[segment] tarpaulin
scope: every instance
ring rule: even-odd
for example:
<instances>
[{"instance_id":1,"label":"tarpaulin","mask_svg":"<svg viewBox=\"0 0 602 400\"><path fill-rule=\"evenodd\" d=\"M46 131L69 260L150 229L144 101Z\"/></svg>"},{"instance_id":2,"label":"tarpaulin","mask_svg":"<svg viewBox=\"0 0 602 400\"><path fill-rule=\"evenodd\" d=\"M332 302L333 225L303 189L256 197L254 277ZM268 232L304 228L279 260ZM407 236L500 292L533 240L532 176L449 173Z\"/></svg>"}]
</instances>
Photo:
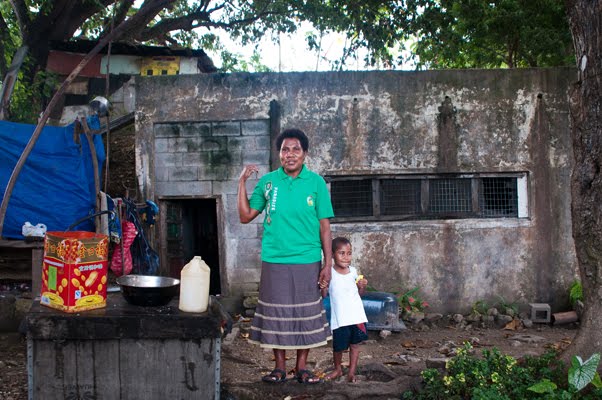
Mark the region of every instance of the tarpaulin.
<instances>
[{"instance_id":1,"label":"tarpaulin","mask_svg":"<svg viewBox=\"0 0 602 400\"><path fill-rule=\"evenodd\" d=\"M74 140L75 123L64 127L44 127L25 163L17 179L9 201L2 234L4 238L23 239L21 228L26 221L35 225L41 222L47 226L48 231L63 231L76 221L95 212L95 203L96 199L93 166L89 145L84 134L78 135L79 143ZM35 129L34 125L0 121L0 192L4 197L7 184L16 164L32 135ZM93 135L100 172L106 156L101 135ZM94 231L94 220L90 219L71 229L75 230ZM94 131L100 127L99 119L94 116L87 119L89 128Z\"/></svg>"}]
</instances>

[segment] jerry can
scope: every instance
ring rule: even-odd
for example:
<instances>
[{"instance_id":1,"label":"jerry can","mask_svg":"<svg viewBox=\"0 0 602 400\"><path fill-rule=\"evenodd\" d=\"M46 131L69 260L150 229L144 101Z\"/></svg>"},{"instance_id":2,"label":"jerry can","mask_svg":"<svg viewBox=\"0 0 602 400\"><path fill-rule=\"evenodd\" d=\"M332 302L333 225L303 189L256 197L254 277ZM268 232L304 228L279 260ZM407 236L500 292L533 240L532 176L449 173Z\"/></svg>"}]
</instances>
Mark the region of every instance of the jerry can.
<instances>
[{"instance_id":1,"label":"jerry can","mask_svg":"<svg viewBox=\"0 0 602 400\"><path fill-rule=\"evenodd\" d=\"M194 256L192 260L181 269L179 305L179 310L186 312L194 312L198 313L206 311L208 307L209 295L210 273L210 269L200 256Z\"/></svg>"}]
</instances>

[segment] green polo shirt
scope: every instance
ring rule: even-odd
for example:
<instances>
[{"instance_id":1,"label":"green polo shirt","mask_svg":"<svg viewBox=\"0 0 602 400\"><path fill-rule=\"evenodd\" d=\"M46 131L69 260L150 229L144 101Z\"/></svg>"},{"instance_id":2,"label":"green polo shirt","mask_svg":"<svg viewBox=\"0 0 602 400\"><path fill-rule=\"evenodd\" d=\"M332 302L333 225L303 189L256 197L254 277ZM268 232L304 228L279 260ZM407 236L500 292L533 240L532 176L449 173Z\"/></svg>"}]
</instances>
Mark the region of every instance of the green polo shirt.
<instances>
[{"instance_id":1,"label":"green polo shirt","mask_svg":"<svg viewBox=\"0 0 602 400\"><path fill-rule=\"evenodd\" d=\"M282 167L265 175L260 179L253 192L249 201L251 208L265 213L263 225L264 229L262 241L262 261L276 263L299 264L311 263L321 261L322 257L322 249L320 237L320 219L333 217L334 215L329 193L324 180L321 176L311 171L304 165L299 175L293 179L285 173Z\"/></svg>"}]
</instances>

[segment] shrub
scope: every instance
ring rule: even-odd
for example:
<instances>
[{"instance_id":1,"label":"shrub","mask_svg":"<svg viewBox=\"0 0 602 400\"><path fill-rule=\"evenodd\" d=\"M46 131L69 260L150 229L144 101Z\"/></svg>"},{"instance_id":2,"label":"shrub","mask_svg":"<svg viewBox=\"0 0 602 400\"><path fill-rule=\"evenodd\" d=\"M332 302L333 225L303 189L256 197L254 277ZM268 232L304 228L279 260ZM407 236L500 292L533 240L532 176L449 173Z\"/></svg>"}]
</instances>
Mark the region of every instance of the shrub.
<instances>
[{"instance_id":1,"label":"shrub","mask_svg":"<svg viewBox=\"0 0 602 400\"><path fill-rule=\"evenodd\" d=\"M416 393L408 392L402 396L406 399L429 400L452 400L456 399L489 400L540 399L594 399L601 398L602 392L597 388L587 394L578 393L572 385L570 371L568 381L564 371L564 364L557 359L557 354L552 351L538 357L527 357L520 362L510 356L501 354L497 349L484 350L481 358L470 354L472 346L467 343L458 350L457 356L449 360L446 366L446 374L441 374L437 369L427 369L422 372L424 386L422 390ZM582 387L600 378L596 375L589 380L584 379L584 371L589 372L593 363L589 361L583 362L573 361L573 375L578 377Z\"/></svg>"},{"instance_id":2,"label":"shrub","mask_svg":"<svg viewBox=\"0 0 602 400\"><path fill-rule=\"evenodd\" d=\"M418 293L420 289L418 286L402 294L397 295L398 303L403 313L419 312L423 312L429 305L426 301L424 301L419 297Z\"/></svg>"}]
</instances>

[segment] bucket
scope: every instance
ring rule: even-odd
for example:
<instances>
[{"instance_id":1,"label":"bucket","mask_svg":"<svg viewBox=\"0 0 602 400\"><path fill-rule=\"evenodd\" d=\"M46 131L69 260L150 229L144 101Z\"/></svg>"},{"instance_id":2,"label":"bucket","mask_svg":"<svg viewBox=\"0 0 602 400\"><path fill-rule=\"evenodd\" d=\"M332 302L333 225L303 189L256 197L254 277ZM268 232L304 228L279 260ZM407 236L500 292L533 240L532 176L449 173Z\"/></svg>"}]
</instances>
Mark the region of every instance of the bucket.
<instances>
[{"instance_id":1,"label":"bucket","mask_svg":"<svg viewBox=\"0 0 602 400\"><path fill-rule=\"evenodd\" d=\"M179 310L186 312L205 312L208 307L210 276L210 269L200 256L194 256L192 260L181 269L179 305Z\"/></svg>"},{"instance_id":2,"label":"bucket","mask_svg":"<svg viewBox=\"0 0 602 400\"><path fill-rule=\"evenodd\" d=\"M106 290L108 262L108 236L85 231L55 232L46 232L44 243L44 256L42 270L41 304L53 308L67 312L75 312L106 307Z\"/></svg>"}]
</instances>

